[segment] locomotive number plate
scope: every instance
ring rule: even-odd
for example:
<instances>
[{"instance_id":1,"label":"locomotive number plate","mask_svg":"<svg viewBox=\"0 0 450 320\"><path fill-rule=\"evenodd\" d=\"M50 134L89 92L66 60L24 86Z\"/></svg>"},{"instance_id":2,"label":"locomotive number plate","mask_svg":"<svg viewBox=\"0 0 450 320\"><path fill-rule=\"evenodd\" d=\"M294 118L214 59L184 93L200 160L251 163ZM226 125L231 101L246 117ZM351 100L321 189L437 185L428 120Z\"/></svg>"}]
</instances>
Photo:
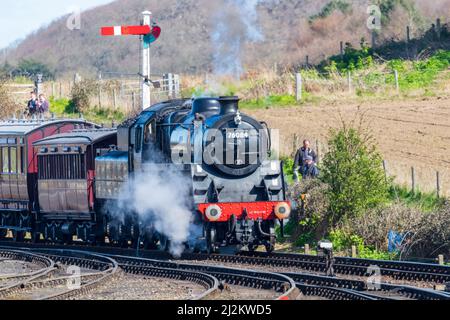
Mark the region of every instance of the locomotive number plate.
<instances>
[{"instance_id":1,"label":"locomotive number plate","mask_svg":"<svg viewBox=\"0 0 450 320\"><path fill-rule=\"evenodd\" d=\"M248 130L228 130L227 133L227 139L248 139L250 135Z\"/></svg>"}]
</instances>

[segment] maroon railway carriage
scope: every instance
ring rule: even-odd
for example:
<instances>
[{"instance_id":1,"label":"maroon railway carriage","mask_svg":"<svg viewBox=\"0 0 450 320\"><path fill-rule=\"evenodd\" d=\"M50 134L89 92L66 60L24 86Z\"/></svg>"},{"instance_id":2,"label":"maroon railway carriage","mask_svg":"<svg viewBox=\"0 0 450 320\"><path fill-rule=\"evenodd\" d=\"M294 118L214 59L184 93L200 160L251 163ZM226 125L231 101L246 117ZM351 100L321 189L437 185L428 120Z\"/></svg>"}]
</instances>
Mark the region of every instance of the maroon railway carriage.
<instances>
[{"instance_id":1,"label":"maroon railway carriage","mask_svg":"<svg viewBox=\"0 0 450 320\"><path fill-rule=\"evenodd\" d=\"M117 144L117 129L100 129L86 130L75 130L69 133L55 135L40 140L34 143L34 147L38 162L38 175L39 205L38 212L39 220L33 231L46 241L70 243L75 236L80 240L92 243L105 238L104 229L105 224L101 211L96 208L95 181L96 174L95 169L95 158L114 149Z\"/></svg>"},{"instance_id":2,"label":"maroon railway carriage","mask_svg":"<svg viewBox=\"0 0 450 320\"><path fill-rule=\"evenodd\" d=\"M40 120L36 119L28 120L23 119L19 120L14 119L0 122L0 235L0 239L5 237L8 230L12 231L15 240L22 241L26 232L30 232L34 226L33 214L37 206L37 155L33 147L33 143L39 140L56 134L69 132L75 129L80 129L97 128L99 127L82 119L58 119Z\"/></svg>"}]
</instances>

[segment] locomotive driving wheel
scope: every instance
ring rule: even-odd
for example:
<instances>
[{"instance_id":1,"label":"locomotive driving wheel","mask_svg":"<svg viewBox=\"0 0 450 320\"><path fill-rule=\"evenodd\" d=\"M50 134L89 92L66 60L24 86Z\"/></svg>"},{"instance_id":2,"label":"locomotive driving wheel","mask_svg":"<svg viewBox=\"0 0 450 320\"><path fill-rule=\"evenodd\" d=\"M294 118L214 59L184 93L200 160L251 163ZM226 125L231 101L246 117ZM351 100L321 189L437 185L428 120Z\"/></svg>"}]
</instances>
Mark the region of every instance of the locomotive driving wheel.
<instances>
[{"instance_id":1,"label":"locomotive driving wheel","mask_svg":"<svg viewBox=\"0 0 450 320\"><path fill-rule=\"evenodd\" d=\"M157 247L159 251L164 251L164 252L169 250L170 246L170 241L167 236L163 235L160 235L159 242Z\"/></svg>"},{"instance_id":2,"label":"locomotive driving wheel","mask_svg":"<svg viewBox=\"0 0 450 320\"><path fill-rule=\"evenodd\" d=\"M267 253L271 253L275 250L276 238L275 226L273 222L270 225L270 239L264 243L265 247Z\"/></svg>"},{"instance_id":3,"label":"locomotive driving wheel","mask_svg":"<svg viewBox=\"0 0 450 320\"><path fill-rule=\"evenodd\" d=\"M206 228L206 250L208 254L218 253L218 247L216 246L217 236L217 232L216 227L210 224L208 224Z\"/></svg>"}]
</instances>

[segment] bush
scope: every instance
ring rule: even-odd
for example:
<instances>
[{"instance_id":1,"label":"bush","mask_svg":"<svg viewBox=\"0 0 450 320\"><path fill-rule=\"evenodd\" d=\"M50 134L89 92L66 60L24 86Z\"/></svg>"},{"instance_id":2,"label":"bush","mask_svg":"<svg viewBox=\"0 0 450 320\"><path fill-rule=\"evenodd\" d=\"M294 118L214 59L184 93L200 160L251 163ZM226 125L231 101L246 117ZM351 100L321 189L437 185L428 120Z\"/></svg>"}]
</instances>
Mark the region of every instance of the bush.
<instances>
[{"instance_id":1,"label":"bush","mask_svg":"<svg viewBox=\"0 0 450 320\"><path fill-rule=\"evenodd\" d=\"M327 185L316 179L314 180L308 179L295 184L289 189L288 193L289 199L294 202L294 206L297 208L293 213L292 217L286 227L286 233L290 235L292 240L296 245L301 246L307 243L314 243L323 238L328 233L329 209L329 203L326 196L327 192ZM304 207L302 211L302 195L307 195Z\"/></svg>"},{"instance_id":2,"label":"bush","mask_svg":"<svg viewBox=\"0 0 450 320\"><path fill-rule=\"evenodd\" d=\"M14 114L21 110L24 110L25 108L16 102L10 93L9 89L7 86L7 82L0 79L0 119L3 119L11 117Z\"/></svg>"},{"instance_id":3,"label":"bush","mask_svg":"<svg viewBox=\"0 0 450 320\"><path fill-rule=\"evenodd\" d=\"M386 180L382 165L382 159L377 150L371 135L361 124L359 128L354 128L352 124L343 123L341 129L331 131L328 144L330 149L328 153L324 156L322 167L322 180L329 185L328 195L330 203L331 219L331 223L334 224L344 219L358 216L366 210L388 202L389 196L389 185Z\"/></svg>"},{"instance_id":4,"label":"bush","mask_svg":"<svg viewBox=\"0 0 450 320\"><path fill-rule=\"evenodd\" d=\"M430 213L425 213L416 208L408 207L406 204L398 202L388 207L379 208L370 210L365 214L348 220L338 225L336 229L331 233L331 238L337 248L345 248L352 245L357 245L360 253L364 248L360 248L361 244L355 239L364 239L363 244L367 255L370 250L380 252L387 251L387 240L389 231L394 231L405 236L404 247L401 253L401 258L414 257L429 257L433 258L440 254L445 254L450 255L450 204L448 203Z\"/></svg>"},{"instance_id":5,"label":"bush","mask_svg":"<svg viewBox=\"0 0 450 320\"><path fill-rule=\"evenodd\" d=\"M71 101L73 106L72 112L84 112L88 110L90 106L90 100L93 95L98 92L99 87L97 82L93 80L82 80L82 81L75 83L72 89L71 95L72 97Z\"/></svg>"}]
</instances>

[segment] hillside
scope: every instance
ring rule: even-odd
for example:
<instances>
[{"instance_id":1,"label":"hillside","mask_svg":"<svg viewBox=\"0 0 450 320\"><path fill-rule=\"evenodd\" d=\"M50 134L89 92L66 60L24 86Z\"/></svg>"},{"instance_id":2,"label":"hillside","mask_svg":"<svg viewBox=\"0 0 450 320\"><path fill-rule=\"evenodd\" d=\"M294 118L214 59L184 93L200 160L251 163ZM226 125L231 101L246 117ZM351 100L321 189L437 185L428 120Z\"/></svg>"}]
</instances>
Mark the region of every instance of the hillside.
<instances>
[{"instance_id":1,"label":"hillside","mask_svg":"<svg viewBox=\"0 0 450 320\"><path fill-rule=\"evenodd\" d=\"M152 49L154 72L202 73L206 71L225 72L239 72L242 66L251 67L289 66L305 62L305 56L309 55L311 63L318 63L326 56L337 53L340 41L358 44L362 37L370 40L370 31L366 28L367 12L367 0L348 1L340 0L254 0L250 1L236 0L167 0L163 1L149 0L119 0L82 13L81 20L81 30L70 31L66 26L66 16L29 36L14 49L9 50L8 62L14 64L23 59L31 59L47 64L59 76L76 72L93 74L100 71L138 72L138 42L132 37L100 38L99 27L105 25L135 24L140 18L139 13L146 9L151 9L155 19L163 29L162 36ZM383 25L377 41L404 39L406 26L411 24L413 37L422 32L438 17L447 20L450 0L443 0L433 3L423 0L379 0L383 13Z\"/></svg>"}]
</instances>

